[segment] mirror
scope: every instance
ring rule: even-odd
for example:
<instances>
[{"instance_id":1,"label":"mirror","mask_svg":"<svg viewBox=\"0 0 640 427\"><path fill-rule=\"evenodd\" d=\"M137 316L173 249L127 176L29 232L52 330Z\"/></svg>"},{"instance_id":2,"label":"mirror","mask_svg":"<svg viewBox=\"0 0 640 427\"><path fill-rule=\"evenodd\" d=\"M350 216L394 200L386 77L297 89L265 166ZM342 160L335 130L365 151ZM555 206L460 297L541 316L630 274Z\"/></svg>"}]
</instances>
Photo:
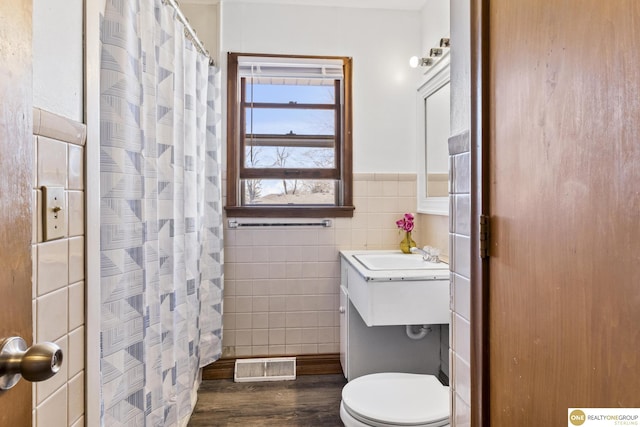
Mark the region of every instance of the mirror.
<instances>
[{"instance_id":1,"label":"mirror","mask_svg":"<svg viewBox=\"0 0 640 427\"><path fill-rule=\"evenodd\" d=\"M445 55L437 63L428 69L422 83L418 89L417 104L418 127L417 131L418 163L418 212L439 215L448 215L449 207L448 197L449 171L448 139L450 135L450 83L449 56Z\"/></svg>"}]
</instances>

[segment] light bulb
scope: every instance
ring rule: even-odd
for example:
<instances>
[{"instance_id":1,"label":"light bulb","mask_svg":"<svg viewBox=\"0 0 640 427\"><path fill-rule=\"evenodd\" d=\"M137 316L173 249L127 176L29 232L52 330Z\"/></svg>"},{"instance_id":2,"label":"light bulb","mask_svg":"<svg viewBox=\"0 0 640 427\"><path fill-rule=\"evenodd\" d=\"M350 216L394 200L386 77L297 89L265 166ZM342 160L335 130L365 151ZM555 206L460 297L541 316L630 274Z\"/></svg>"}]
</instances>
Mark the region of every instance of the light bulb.
<instances>
[{"instance_id":1,"label":"light bulb","mask_svg":"<svg viewBox=\"0 0 640 427\"><path fill-rule=\"evenodd\" d=\"M415 68L419 65L420 59L416 56L412 56L409 61L409 63L410 67Z\"/></svg>"}]
</instances>

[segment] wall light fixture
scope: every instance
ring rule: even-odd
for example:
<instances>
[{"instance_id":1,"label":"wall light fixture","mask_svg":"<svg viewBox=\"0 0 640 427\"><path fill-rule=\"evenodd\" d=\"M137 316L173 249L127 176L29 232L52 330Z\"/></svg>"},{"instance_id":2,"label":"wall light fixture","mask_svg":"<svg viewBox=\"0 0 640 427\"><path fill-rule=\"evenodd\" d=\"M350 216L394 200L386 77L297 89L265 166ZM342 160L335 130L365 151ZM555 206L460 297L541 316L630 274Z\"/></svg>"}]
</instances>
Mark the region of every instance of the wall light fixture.
<instances>
[{"instance_id":1,"label":"wall light fixture","mask_svg":"<svg viewBox=\"0 0 640 427\"><path fill-rule=\"evenodd\" d=\"M412 56L409 61L409 65L413 68L415 68L419 66L429 66L433 65L434 61L433 58L429 57L425 58L420 58L417 56Z\"/></svg>"},{"instance_id":2,"label":"wall light fixture","mask_svg":"<svg viewBox=\"0 0 640 427\"><path fill-rule=\"evenodd\" d=\"M450 48L450 39L447 37L440 39L439 47L431 48L428 57L421 57L415 56L411 57L409 61L409 65L413 68L420 66L430 66L434 65L438 58L443 56L445 49Z\"/></svg>"}]
</instances>

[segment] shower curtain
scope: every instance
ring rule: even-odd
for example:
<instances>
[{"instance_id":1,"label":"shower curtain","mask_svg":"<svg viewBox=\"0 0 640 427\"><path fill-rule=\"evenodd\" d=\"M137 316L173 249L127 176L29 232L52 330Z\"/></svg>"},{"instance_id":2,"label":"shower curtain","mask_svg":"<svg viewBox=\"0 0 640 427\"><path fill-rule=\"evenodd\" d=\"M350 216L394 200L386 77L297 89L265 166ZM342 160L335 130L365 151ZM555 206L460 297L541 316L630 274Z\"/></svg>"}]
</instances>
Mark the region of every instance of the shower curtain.
<instances>
[{"instance_id":1,"label":"shower curtain","mask_svg":"<svg viewBox=\"0 0 640 427\"><path fill-rule=\"evenodd\" d=\"M221 351L222 323L222 234L218 128L219 122L219 77L216 70L185 36L183 26L176 18L174 9L158 0L107 0L101 28L101 152L100 169L101 225L101 424L108 426L176 426L185 424L193 409L199 378L199 368L219 358Z\"/></svg>"}]
</instances>

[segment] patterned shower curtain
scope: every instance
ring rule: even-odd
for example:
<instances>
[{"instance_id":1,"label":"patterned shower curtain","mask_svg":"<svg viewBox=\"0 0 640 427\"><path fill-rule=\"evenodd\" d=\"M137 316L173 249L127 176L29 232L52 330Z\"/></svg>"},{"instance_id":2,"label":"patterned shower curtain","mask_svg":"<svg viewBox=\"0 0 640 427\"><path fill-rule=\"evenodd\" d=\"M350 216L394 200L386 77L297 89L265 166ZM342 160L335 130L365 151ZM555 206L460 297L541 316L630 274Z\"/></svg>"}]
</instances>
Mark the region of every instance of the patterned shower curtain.
<instances>
[{"instance_id":1,"label":"patterned shower curtain","mask_svg":"<svg viewBox=\"0 0 640 427\"><path fill-rule=\"evenodd\" d=\"M101 289L101 384L102 426L183 426L193 409L199 377L199 368L219 358L221 352L222 322L222 234L218 128L219 122L219 74L185 37L183 27L175 17L175 10L158 0L107 0L101 28L102 51L101 68Z\"/></svg>"}]
</instances>

